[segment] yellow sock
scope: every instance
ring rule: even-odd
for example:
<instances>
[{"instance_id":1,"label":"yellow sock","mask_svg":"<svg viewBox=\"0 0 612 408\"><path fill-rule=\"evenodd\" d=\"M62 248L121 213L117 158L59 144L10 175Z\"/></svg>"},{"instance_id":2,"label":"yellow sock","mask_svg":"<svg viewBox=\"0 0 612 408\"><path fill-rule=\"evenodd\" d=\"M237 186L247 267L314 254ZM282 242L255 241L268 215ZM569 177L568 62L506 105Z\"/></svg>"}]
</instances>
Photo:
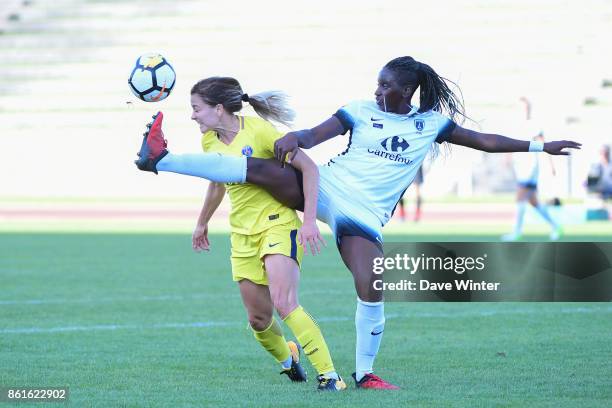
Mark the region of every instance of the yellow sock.
<instances>
[{"instance_id":1,"label":"yellow sock","mask_svg":"<svg viewBox=\"0 0 612 408\"><path fill-rule=\"evenodd\" d=\"M257 331L253 329L254 335L256 339L262 346L265 349L280 363L287 360L290 355L290 350L284 337L281 328L275 318L273 317L268 327L262 331Z\"/></svg>"},{"instance_id":2,"label":"yellow sock","mask_svg":"<svg viewBox=\"0 0 612 408\"><path fill-rule=\"evenodd\" d=\"M313 318L300 306L299 306L283 319L283 320L292 331L300 344L303 348L304 352L319 375L335 371L333 363L326 343L320 329Z\"/></svg>"}]
</instances>

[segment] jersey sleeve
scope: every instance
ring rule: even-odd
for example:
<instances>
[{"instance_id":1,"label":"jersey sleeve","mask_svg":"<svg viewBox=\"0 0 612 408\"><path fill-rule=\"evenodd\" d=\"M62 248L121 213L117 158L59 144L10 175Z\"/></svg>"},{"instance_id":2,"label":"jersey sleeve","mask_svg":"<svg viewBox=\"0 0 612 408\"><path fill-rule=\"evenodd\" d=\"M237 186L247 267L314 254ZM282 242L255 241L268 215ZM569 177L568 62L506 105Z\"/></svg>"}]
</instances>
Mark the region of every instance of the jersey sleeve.
<instances>
[{"instance_id":1,"label":"jersey sleeve","mask_svg":"<svg viewBox=\"0 0 612 408\"><path fill-rule=\"evenodd\" d=\"M354 126L359 113L360 107L360 102L352 102L337 110L333 115L340 121L343 127L343 133L341 134L346 134L347 131L352 130Z\"/></svg>"},{"instance_id":2,"label":"jersey sleeve","mask_svg":"<svg viewBox=\"0 0 612 408\"><path fill-rule=\"evenodd\" d=\"M444 116L436 112L433 112L436 116L438 131L435 141L440 144L444 142L450 141L450 136L453 131L457 126L455 122Z\"/></svg>"},{"instance_id":3,"label":"jersey sleeve","mask_svg":"<svg viewBox=\"0 0 612 408\"><path fill-rule=\"evenodd\" d=\"M273 124L265 120L262 119L257 121L257 139L261 144L261 150L271 157L274 157L274 143L284 135L284 133L275 128Z\"/></svg>"}]
</instances>

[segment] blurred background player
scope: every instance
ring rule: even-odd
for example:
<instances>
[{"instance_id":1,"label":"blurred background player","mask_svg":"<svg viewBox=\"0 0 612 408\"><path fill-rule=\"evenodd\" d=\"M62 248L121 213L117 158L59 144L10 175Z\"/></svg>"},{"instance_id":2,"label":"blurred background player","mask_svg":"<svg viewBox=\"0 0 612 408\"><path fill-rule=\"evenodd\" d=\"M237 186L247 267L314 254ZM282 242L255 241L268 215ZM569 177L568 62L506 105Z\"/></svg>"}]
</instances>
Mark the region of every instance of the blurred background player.
<instances>
[{"instance_id":1,"label":"blurred background player","mask_svg":"<svg viewBox=\"0 0 612 408\"><path fill-rule=\"evenodd\" d=\"M422 208L422 203L421 186L424 180L423 171L423 165L418 170L415 178L413 182L412 186L414 186L415 198L416 207L415 208L414 221L416 222L420 221ZM402 221L405 221L406 217L405 202L405 198L403 197L399 199L398 205L399 209L398 210L399 216Z\"/></svg>"},{"instance_id":2,"label":"blurred background player","mask_svg":"<svg viewBox=\"0 0 612 408\"><path fill-rule=\"evenodd\" d=\"M252 184L211 182L192 238L194 251L209 250L208 222L228 191L232 207L230 215L231 233L231 260L233 280L238 282L240 292L255 339L284 367L280 374L287 374L292 381L306 381L306 375L299 362L299 350L295 343L286 341L280 326L273 316L274 309L295 335L318 374L318 389L335 391L345 389L346 385L336 372L327 346L319 327L298 301L298 288L301 259L308 243L313 254L319 253L319 245L324 243L316 224L316 206L318 186L318 168L303 152L292 164L303 173L304 205L304 221L303 226L295 211L282 205L261 188ZM198 123L202 136L203 151L223 153L230 156L272 158L274 143L281 135L266 118L288 125L295 114L287 107L285 94L277 92L266 92L251 96L244 94L238 80L227 77L213 77L198 81L191 90L192 119ZM235 115L243 108L243 102L250 103L261 118ZM150 132L161 134L162 113L159 113L152 125Z\"/></svg>"},{"instance_id":3,"label":"blurred background player","mask_svg":"<svg viewBox=\"0 0 612 408\"><path fill-rule=\"evenodd\" d=\"M513 155L513 165L517 183L517 192L516 196L517 206L517 211L514 229L511 233L503 235L501 239L504 241L515 241L521 238L525 213L527 208L527 203L531 204L541 217L550 225L551 229L549 236L550 240L558 240L561 233L561 227L551 216L547 209L546 205L539 202L537 193L538 185L538 180L540 176L540 155L537 151L529 154ZM533 140L540 143L544 143L544 138L542 129L534 125L531 114L531 102L524 96L521 100L525 107L525 133L534 135ZM550 156L548 156L553 176L557 174L554 165Z\"/></svg>"}]
</instances>

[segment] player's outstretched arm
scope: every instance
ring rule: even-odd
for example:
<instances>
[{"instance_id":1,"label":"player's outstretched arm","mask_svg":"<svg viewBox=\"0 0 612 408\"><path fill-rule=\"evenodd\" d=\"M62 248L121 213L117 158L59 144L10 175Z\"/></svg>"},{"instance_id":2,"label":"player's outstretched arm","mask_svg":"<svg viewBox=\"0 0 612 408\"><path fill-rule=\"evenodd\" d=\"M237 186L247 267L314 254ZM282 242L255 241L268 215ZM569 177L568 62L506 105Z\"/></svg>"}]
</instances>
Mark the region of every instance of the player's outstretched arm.
<instances>
[{"instance_id":1,"label":"player's outstretched arm","mask_svg":"<svg viewBox=\"0 0 612 408\"><path fill-rule=\"evenodd\" d=\"M221 183L211 182L208 187L205 199L192 236L192 246L194 251L201 252L202 250L209 251L210 245L208 238L208 223L214 213L224 198L225 192L225 186Z\"/></svg>"},{"instance_id":2,"label":"player's outstretched arm","mask_svg":"<svg viewBox=\"0 0 612 408\"><path fill-rule=\"evenodd\" d=\"M581 144L576 142L563 140L559 141L546 142L538 149L536 144L536 149L529 149L532 142L514 139L502 135L482 133L457 126L452 132L449 139L450 143L464 146L491 153L512 152L543 151L552 155L568 155L571 153L564 149L580 149Z\"/></svg>"},{"instance_id":3,"label":"player's outstretched arm","mask_svg":"<svg viewBox=\"0 0 612 408\"><path fill-rule=\"evenodd\" d=\"M344 133L345 131L339 119L333 116L317 126L310 129L306 129L287 133L281 138L276 141L274 146L275 156L277 160L284 164L286 158L286 163L291 163L298 151L298 147L308 149L334 137Z\"/></svg>"},{"instance_id":4,"label":"player's outstretched arm","mask_svg":"<svg viewBox=\"0 0 612 408\"><path fill-rule=\"evenodd\" d=\"M304 209L304 217L303 224L298 233L298 240L306 252L307 248L307 243L310 248L312 255L320 253L320 244L325 245L325 242L321 235L316 222L316 216L318 193L319 174L317 165L301 150L297 149L295 157L291 164L302 173L303 177Z\"/></svg>"}]
</instances>

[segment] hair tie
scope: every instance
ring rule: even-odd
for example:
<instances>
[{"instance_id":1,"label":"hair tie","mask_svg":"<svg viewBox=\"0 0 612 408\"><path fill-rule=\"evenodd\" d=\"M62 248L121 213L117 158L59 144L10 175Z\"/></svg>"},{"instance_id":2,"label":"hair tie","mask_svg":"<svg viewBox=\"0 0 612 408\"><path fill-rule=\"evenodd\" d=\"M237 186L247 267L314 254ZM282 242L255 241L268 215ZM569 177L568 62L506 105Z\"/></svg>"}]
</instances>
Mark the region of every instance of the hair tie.
<instances>
[{"instance_id":1,"label":"hair tie","mask_svg":"<svg viewBox=\"0 0 612 408\"><path fill-rule=\"evenodd\" d=\"M247 93L244 93L243 95L242 93L241 100L245 102L249 102L249 97Z\"/></svg>"}]
</instances>

